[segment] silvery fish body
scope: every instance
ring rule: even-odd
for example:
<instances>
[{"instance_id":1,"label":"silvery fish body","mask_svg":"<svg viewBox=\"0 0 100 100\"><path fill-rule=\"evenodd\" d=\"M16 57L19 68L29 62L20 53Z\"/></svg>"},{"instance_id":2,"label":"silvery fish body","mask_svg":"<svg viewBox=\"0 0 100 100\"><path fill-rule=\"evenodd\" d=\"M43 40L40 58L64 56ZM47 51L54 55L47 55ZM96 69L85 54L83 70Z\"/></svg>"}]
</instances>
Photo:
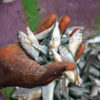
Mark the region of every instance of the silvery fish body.
<instances>
[{"instance_id":1,"label":"silvery fish body","mask_svg":"<svg viewBox=\"0 0 100 100\"><path fill-rule=\"evenodd\" d=\"M82 81L79 75L79 73L78 68L72 71L65 71L64 74L71 82L80 87L81 87L82 83ZM63 46L59 46L59 52L63 61L72 62L75 64L75 62L74 58L71 53L67 48Z\"/></svg>"},{"instance_id":2,"label":"silvery fish body","mask_svg":"<svg viewBox=\"0 0 100 100\"><path fill-rule=\"evenodd\" d=\"M89 93L89 90L84 88L81 88L73 86L69 88L70 94L76 97L80 97L84 94Z\"/></svg>"},{"instance_id":3,"label":"silvery fish body","mask_svg":"<svg viewBox=\"0 0 100 100\"><path fill-rule=\"evenodd\" d=\"M36 37L29 27L30 26L26 26L26 28L29 40L30 40L30 44L35 48L44 54L47 54L48 48L46 46L42 45L40 45Z\"/></svg>"},{"instance_id":4,"label":"silvery fish body","mask_svg":"<svg viewBox=\"0 0 100 100\"><path fill-rule=\"evenodd\" d=\"M33 44L31 45L39 51L46 55L48 51L48 47L44 45L40 45L36 44L38 45Z\"/></svg>"},{"instance_id":5,"label":"silvery fish body","mask_svg":"<svg viewBox=\"0 0 100 100\"><path fill-rule=\"evenodd\" d=\"M84 27L80 26L73 26L75 27L71 27L67 28L64 34L68 36L70 36L70 35L74 29L78 28L82 30L84 30Z\"/></svg>"},{"instance_id":6,"label":"silvery fish body","mask_svg":"<svg viewBox=\"0 0 100 100\"><path fill-rule=\"evenodd\" d=\"M55 49L50 50L52 51L54 58L55 61L57 62L61 62L62 60L61 56L55 51Z\"/></svg>"},{"instance_id":7,"label":"silvery fish body","mask_svg":"<svg viewBox=\"0 0 100 100\"><path fill-rule=\"evenodd\" d=\"M31 44L39 44L39 43L36 37L29 27L30 26L26 25L26 29L29 40L30 40Z\"/></svg>"},{"instance_id":8,"label":"silvery fish body","mask_svg":"<svg viewBox=\"0 0 100 100\"><path fill-rule=\"evenodd\" d=\"M13 0L2 0L2 3L9 3L15 1Z\"/></svg>"},{"instance_id":9,"label":"silvery fish body","mask_svg":"<svg viewBox=\"0 0 100 100\"><path fill-rule=\"evenodd\" d=\"M68 47L70 51L71 51L73 56L75 57L76 54L81 45L83 39L82 36L82 30L78 29L72 36L69 41Z\"/></svg>"},{"instance_id":10,"label":"silvery fish body","mask_svg":"<svg viewBox=\"0 0 100 100\"><path fill-rule=\"evenodd\" d=\"M99 35L95 37L86 41L86 49L89 44L100 43L100 35Z\"/></svg>"},{"instance_id":11,"label":"silvery fish body","mask_svg":"<svg viewBox=\"0 0 100 100\"><path fill-rule=\"evenodd\" d=\"M23 32L19 31L18 34L18 40L23 48L27 53L28 54L34 59L38 62L41 62L43 60L40 56L39 58L39 51L35 49L35 48L30 45L30 41L27 35Z\"/></svg>"},{"instance_id":12,"label":"silvery fish body","mask_svg":"<svg viewBox=\"0 0 100 100\"><path fill-rule=\"evenodd\" d=\"M56 21L54 29L51 35L51 39L49 47L51 48L49 49L53 49L54 48L57 52L58 50L58 46L60 45L60 41L61 37L59 27L58 28L59 23L57 22Z\"/></svg>"},{"instance_id":13,"label":"silvery fish body","mask_svg":"<svg viewBox=\"0 0 100 100\"><path fill-rule=\"evenodd\" d=\"M70 37L62 37L61 41L61 45L68 44L70 39Z\"/></svg>"},{"instance_id":14,"label":"silvery fish body","mask_svg":"<svg viewBox=\"0 0 100 100\"><path fill-rule=\"evenodd\" d=\"M53 100L54 92L55 85L55 81L52 82L47 85L42 87L42 96L43 100Z\"/></svg>"},{"instance_id":15,"label":"silvery fish body","mask_svg":"<svg viewBox=\"0 0 100 100\"><path fill-rule=\"evenodd\" d=\"M40 98L41 96L41 88L39 87L37 87L35 88L30 89L26 88L20 88L13 92L15 93L12 94L12 98L15 100L21 100L19 99L24 100L29 100L30 97L32 99L30 100L35 100Z\"/></svg>"},{"instance_id":16,"label":"silvery fish body","mask_svg":"<svg viewBox=\"0 0 100 100\"><path fill-rule=\"evenodd\" d=\"M39 33L35 35L38 40L41 40L46 38L50 36L54 28L55 24L54 24L49 28L47 29L42 32Z\"/></svg>"},{"instance_id":17,"label":"silvery fish body","mask_svg":"<svg viewBox=\"0 0 100 100\"><path fill-rule=\"evenodd\" d=\"M63 61L66 61L75 63L75 62L74 58L69 50L65 47L60 45L59 48L59 52Z\"/></svg>"}]
</instances>

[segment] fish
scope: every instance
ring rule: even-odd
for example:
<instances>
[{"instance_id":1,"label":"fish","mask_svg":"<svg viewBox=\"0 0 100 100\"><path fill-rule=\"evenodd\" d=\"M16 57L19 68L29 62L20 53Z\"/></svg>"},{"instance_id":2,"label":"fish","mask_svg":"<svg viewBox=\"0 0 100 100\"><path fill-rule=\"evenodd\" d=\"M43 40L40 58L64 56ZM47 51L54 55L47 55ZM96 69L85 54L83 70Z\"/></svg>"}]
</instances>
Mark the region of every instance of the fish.
<instances>
[{"instance_id":1,"label":"fish","mask_svg":"<svg viewBox=\"0 0 100 100\"><path fill-rule=\"evenodd\" d=\"M42 92L40 87L36 87L36 88L29 89L25 88L19 88L17 91L16 89L12 95L12 98L15 100L20 100L19 98L21 98L21 100L24 100L26 99L27 100L30 98L33 100L39 99L41 96L41 92Z\"/></svg>"},{"instance_id":2,"label":"fish","mask_svg":"<svg viewBox=\"0 0 100 100\"><path fill-rule=\"evenodd\" d=\"M84 94L90 93L89 92L89 90L84 88L81 88L73 86L69 88L69 90L70 94L74 96L75 97L80 97Z\"/></svg>"},{"instance_id":3,"label":"fish","mask_svg":"<svg viewBox=\"0 0 100 100\"><path fill-rule=\"evenodd\" d=\"M36 61L40 63L41 61L42 63L43 59L42 57L39 57L39 53L40 54L38 50L37 50L33 47L30 45L30 41L28 37L24 32L20 31L19 30L17 35L18 41L27 54Z\"/></svg>"},{"instance_id":4,"label":"fish","mask_svg":"<svg viewBox=\"0 0 100 100\"><path fill-rule=\"evenodd\" d=\"M28 38L30 41L31 46L32 44L36 44L37 45L38 44L39 46L39 43L36 37L32 31L31 30L27 22L26 25L26 30L28 37Z\"/></svg>"},{"instance_id":5,"label":"fish","mask_svg":"<svg viewBox=\"0 0 100 100\"><path fill-rule=\"evenodd\" d=\"M83 40L82 33L83 30L79 29L71 36L71 37L69 41L68 47L74 57L75 57L81 45Z\"/></svg>"},{"instance_id":6,"label":"fish","mask_svg":"<svg viewBox=\"0 0 100 100\"><path fill-rule=\"evenodd\" d=\"M55 80L53 81L47 85L42 87L41 90L42 88L42 96L43 100L53 100L54 95L53 97L54 93L53 95L55 86L56 85Z\"/></svg>"},{"instance_id":7,"label":"fish","mask_svg":"<svg viewBox=\"0 0 100 100\"><path fill-rule=\"evenodd\" d=\"M86 49L87 47L90 43L94 44L95 43L100 43L100 35L97 36L86 41Z\"/></svg>"},{"instance_id":8,"label":"fish","mask_svg":"<svg viewBox=\"0 0 100 100\"><path fill-rule=\"evenodd\" d=\"M61 45L67 44L66 45L69 43L70 37L62 37L61 40Z\"/></svg>"},{"instance_id":9,"label":"fish","mask_svg":"<svg viewBox=\"0 0 100 100\"><path fill-rule=\"evenodd\" d=\"M78 68L74 69L76 70L70 71L66 71L64 72L64 76L66 76L70 81L71 82L75 84L77 86L82 87L82 79L80 78ZM61 45L59 47L59 52L63 61L71 62L75 64L77 66L75 62L74 58L70 51L71 50L67 50L69 49Z\"/></svg>"},{"instance_id":10,"label":"fish","mask_svg":"<svg viewBox=\"0 0 100 100\"><path fill-rule=\"evenodd\" d=\"M98 87L97 86L93 86L91 90L90 96L93 97L97 96L99 92Z\"/></svg>"},{"instance_id":11,"label":"fish","mask_svg":"<svg viewBox=\"0 0 100 100\"><path fill-rule=\"evenodd\" d=\"M30 45L31 45L38 50L44 54L47 54L48 50L48 47L44 45L40 45L36 37L29 27L27 23L26 25L26 29L28 36L28 37L30 41Z\"/></svg>"},{"instance_id":12,"label":"fish","mask_svg":"<svg viewBox=\"0 0 100 100\"><path fill-rule=\"evenodd\" d=\"M66 61L75 63L75 62L74 58L69 49L61 45L59 47L59 54L60 54L63 61Z\"/></svg>"},{"instance_id":13,"label":"fish","mask_svg":"<svg viewBox=\"0 0 100 100\"><path fill-rule=\"evenodd\" d=\"M31 45L35 47L33 48L35 48L41 52L45 55L48 53L48 47L44 45L37 45L33 44Z\"/></svg>"},{"instance_id":14,"label":"fish","mask_svg":"<svg viewBox=\"0 0 100 100\"><path fill-rule=\"evenodd\" d=\"M74 30L77 28L82 29L80 30L84 30L84 27L80 26L72 26L74 27L69 27L66 29L64 34L68 36L70 36L70 35L73 31Z\"/></svg>"},{"instance_id":15,"label":"fish","mask_svg":"<svg viewBox=\"0 0 100 100\"><path fill-rule=\"evenodd\" d=\"M55 50L56 49L52 49L53 56L55 61L58 62L59 62L63 61L61 57Z\"/></svg>"},{"instance_id":16,"label":"fish","mask_svg":"<svg viewBox=\"0 0 100 100\"><path fill-rule=\"evenodd\" d=\"M2 0L2 3L9 3L15 1L13 0Z\"/></svg>"},{"instance_id":17,"label":"fish","mask_svg":"<svg viewBox=\"0 0 100 100\"><path fill-rule=\"evenodd\" d=\"M42 32L39 33L35 35L38 40L42 40L50 36L54 28L55 24L55 22L51 27L47 29Z\"/></svg>"},{"instance_id":18,"label":"fish","mask_svg":"<svg viewBox=\"0 0 100 100\"><path fill-rule=\"evenodd\" d=\"M49 43L50 50L53 49L55 49L56 53L58 51L58 47L60 44L61 40L61 36L60 31L58 25L59 25L58 21L56 21L54 29L51 35L50 45Z\"/></svg>"},{"instance_id":19,"label":"fish","mask_svg":"<svg viewBox=\"0 0 100 100\"><path fill-rule=\"evenodd\" d=\"M61 54L59 54L54 50L56 49L52 49L53 57L54 55L54 60L57 62L64 61L71 62L75 63L75 61L73 57L69 51L68 50L68 49L63 46L59 46L59 53ZM66 77L70 80L69 81L73 83L77 86L81 87L82 83L82 81L78 73L80 73L76 70L72 71L66 71L63 73L65 77Z\"/></svg>"}]
</instances>

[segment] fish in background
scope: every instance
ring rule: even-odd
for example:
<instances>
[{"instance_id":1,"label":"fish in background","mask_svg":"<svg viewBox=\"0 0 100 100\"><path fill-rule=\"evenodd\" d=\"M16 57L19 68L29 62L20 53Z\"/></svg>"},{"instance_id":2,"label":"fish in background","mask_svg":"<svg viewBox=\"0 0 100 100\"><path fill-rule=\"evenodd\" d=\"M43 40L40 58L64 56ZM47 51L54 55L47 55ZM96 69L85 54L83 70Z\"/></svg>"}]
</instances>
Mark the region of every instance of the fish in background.
<instances>
[{"instance_id":1,"label":"fish in background","mask_svg":"<svg viewBox=\"0 0 100 100\"><path fill-rule=\"evenodd\" d=\"M15 0L2 0L2 3L6 3L4 4L9 3L10 3L14 1Z\"/></svg>"}]
</instances>

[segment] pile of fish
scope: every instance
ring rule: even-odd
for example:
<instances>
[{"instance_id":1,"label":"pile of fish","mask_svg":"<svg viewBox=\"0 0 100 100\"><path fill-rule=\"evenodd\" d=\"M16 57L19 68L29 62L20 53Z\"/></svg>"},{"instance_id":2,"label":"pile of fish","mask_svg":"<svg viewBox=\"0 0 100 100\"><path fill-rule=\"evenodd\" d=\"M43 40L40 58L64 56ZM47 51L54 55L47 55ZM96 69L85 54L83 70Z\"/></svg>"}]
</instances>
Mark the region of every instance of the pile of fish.
<instances>
[{"instance_id":1,"label":"pile of fish","mask_svg":"<svg viewBox=\"0 0 100 100\"><path fill-rule=\"evenodd\" d=\"M62 62L60 61L73 62L77 67L77 63L74 59L78 51L79 50L83 40L82 36L83 28L81 27L73 27L66 29L65 33L62 35L59 29L59 23L57 20L51 27L46 30L42 32L37 34L38 35L34 35L34 32L32 32L28 25L29 24L26 24L26 28L27 34L21 31L18 32L18 40L21 46L29 56L37 62L42 65L46 65L55 62ZM82 83L82 81L79 75L79 71L78 66L75 70L71 71L65 71L63 74L64 76L68 78L69 81L77 86L81 87ZM39 44L39 41L43 41L41 42ZM74 30L74 35L73 33Z\"/></svg>"},{"instance_id":2,"label":"pile of fish","mask_svg":"<svg viewBox=\"0 0 100 100\"><path fill-rule=\"evenodd\" d=\"M13 95L13 98L22 98L22 100L24 100L25 97L27 96L27 97L27 99L30 98L31 90L37 94L35 95L39 95L40 97L39 96L36 100L99 100L100 98L100 36L95 36L97 37L91 37L91 39L86 39L86 46L85 50L78 63L79 67L79 71L83 82L83 84L82 88L77 87L72 85L73 84L69 84L69 80L68 82L67 78L63 77L60 78L55 80L51 83L46 86L38 88L42 93L42 99L41 99L41 93L37 92L35 89L31 89L29 92L29 89L25 89L22 91L23 90L19 88ZM73 27L69 28L68 27L69 30ZM34 95L31 95L31 97L33 96L34 98ZM20 91L22 92L19 92Z\"/></svg>"},{"instance_id":3,"label":"pile of fish","mask_svg":"<svg viewBox=\"0 0 100 100\"><path fill-rule=\"evenodd\" d=\"M70 84L71 85L68 85L68 90L66 91L64 91L67 96L64 97L60 92L62 89L63 88L62 85L65 85L65 89L67 85L67 84L62 84L61 79L57 84L57 85L55 89L55 95L57 99L58 100L62 100L63 97L64 99L65 100L99 100L100 98L100 36L94 36L96 37L91 37L91 39L88 39L84 42L86 43L86 47L83 54L80 59L78 63L79 67L80 76L81 76L83 83L82 88L77 87ZM65 81L67 81L66 78Z\"/></svg>"}]
</instances>

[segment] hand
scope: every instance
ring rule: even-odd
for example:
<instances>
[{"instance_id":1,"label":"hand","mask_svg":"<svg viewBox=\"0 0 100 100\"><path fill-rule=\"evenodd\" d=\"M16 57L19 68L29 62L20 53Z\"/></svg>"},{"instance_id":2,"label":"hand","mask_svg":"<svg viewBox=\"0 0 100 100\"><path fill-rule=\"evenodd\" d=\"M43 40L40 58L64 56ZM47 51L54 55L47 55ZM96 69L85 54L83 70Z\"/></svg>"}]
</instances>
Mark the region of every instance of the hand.
<instances>
[{"instance_id":1,"label":"hand","mask_svg":"<svg viewBox=\"0 0 100 100\"><path fill-rule=\"evenodd\" d=\"M49 83L53 80L60 76L65 70L73 70L77 67L72 63L68 62L61 62L50 64L46 66L42 66L40 65L28 56L19 45L18 43L14 43L16 44L12 44L0 49L0 86L1 88L9 86L18 86L26 88L31 88L39 86L41 86L45 85ZM37 34L42 31L48 28L54 23L56 19L56 15L54 14L49 14L45 19L41 25L39 27L35 33ZM68 25L70 21L68 20L71 19L67 16L64 16L61 20L59 26L61 32L63 33ZM78 59L80 55L79 54L77 59ZM82 50L81 52L83 52Z\"/></svg>"}]
</instances>

